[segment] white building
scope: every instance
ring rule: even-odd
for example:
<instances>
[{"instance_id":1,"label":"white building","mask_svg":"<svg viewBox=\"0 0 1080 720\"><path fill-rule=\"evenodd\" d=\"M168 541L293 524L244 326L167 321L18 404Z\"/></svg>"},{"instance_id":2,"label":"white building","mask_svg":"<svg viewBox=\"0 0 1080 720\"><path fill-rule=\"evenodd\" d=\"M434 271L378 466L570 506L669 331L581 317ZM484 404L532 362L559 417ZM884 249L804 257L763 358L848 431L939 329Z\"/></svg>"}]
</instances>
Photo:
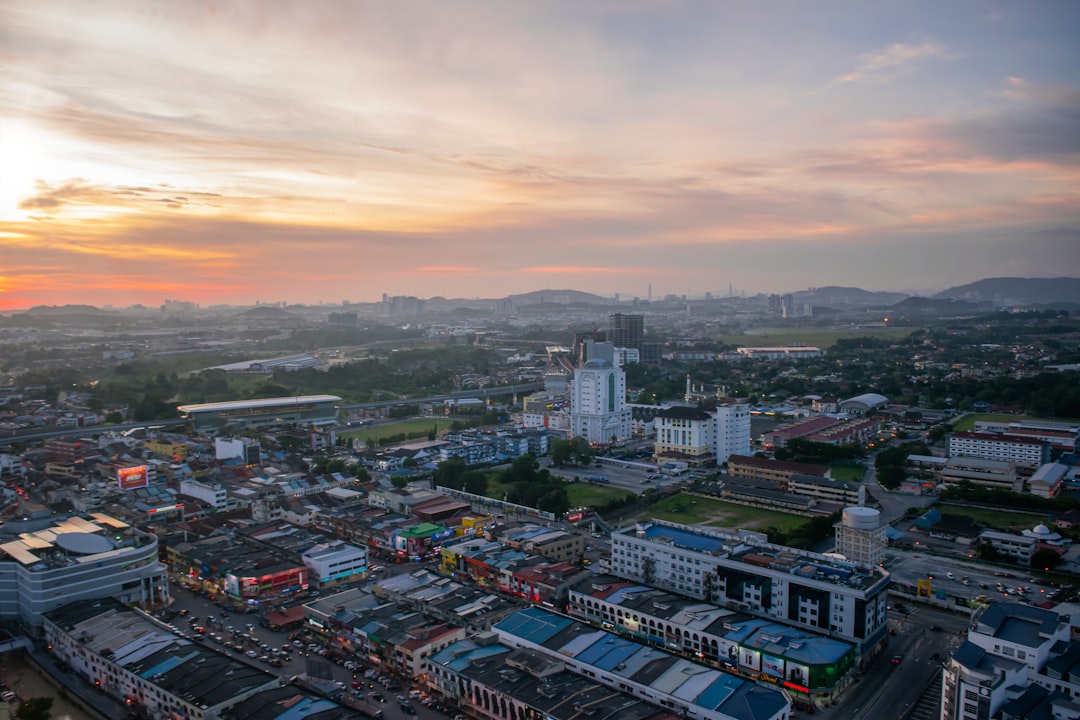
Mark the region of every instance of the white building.
<instances>
[{"instance_id":1,"label":"white building","mask_svg":"<svg viewBox=\"0 0 1080 720\"><path fill-rule=\"evenodd\" d=\"M311 571L311 577L317 580L319 584L335 583L361 577L368 569L368 556L365 548L347 544L341 540L335 542L318 544L305 551L301 556L304 563Z\"/></svg>"},{"instance_id":2,"label":"white building","mask_svg":"<svg viewBox=\"0 0 1080 720\"><path fill-rule=\"evenodd\" d=\"M192 497L214 508L223 509L228 505L228 492L223 485L216 483L207 483L192 479L181 480L179 491L181 496Z\"/></svg>"},{"instance_id":3,"label":"white building","mask_svg":"<svg viewBox=\"0 0 1080 720\"><path fill-rule=\"evenodd\" d=\"M22 533L0 545L0 620L20 620L27 625L40 626L45 613L73 602L113 597L125 604L135 604L147 609L161 605L168 600L167 566L158 561L158 538L105 514L93 513L89 519L74 517ZM15 523L8 523L5 529L14 530Z\"/></svg>"},{"instance_id":4,"label":"white building","mask_svg":"<svg viewBox=\"0 0 1080 720\"><path fill-rule=\"evenodd\" d=\"M751 416L749 404L735 403L718 406L714 414L716 425L715 438L716 442L715 455L717 464L723 464L732 455L751 455Z\"/></svg>"},{"instance_id":5,"label":"white building","mask_svg":"<svg viewBox=\"0 0 1080 720\"><path fill-rule=\"evenodd\" d=\"M1049 445L1041 440L990 433L962 432L953 432L948 437L948 456L953 457L969 457L1017 463L1026 467L1037 467L1049 461Z\"/></svg>"},{"instance_id":6,"label":"white building","mask_svg":"<svg viewBox=\"0 0 1080 720\"><path fill-rule=\"evenodd\" d=\"M674 460L684 462L691 466L697 467L716 464L715 447L716 418L700 407L680 406L671 406L663 409L656 413L653 420L655 432L654 454L658 461Z\"/></svg>"},{"instance_id":7,"label":"white building","mask_svg":"<svg viewBox=\"0 0 1080 720\"><path fill-rule=\"evenodd\" d=\"M570 391L571 417L571 435L584 437L589 443L604 444L628 439L631 435L631 412L626 403L626 384L624 371L603 360L588 361L584 366L575 369Z\"/></svg>"},{"instance_id":8,"label":"white building","mask_svg":"<svg viewBox=\"0 0 1080 720\"><path fill-rule=\"evenodd\" d=\"M696 598L800 626L856 643L864 655L885 637L888 573L879 567L859 568L853 563L814 553L768 543L764 534L741 531L736 535L655 520L612 533L611 570L615 575Z\"/></svg>"},{"instance_id":9,"label":"white building","mask_svg":"<svg viewBox=\"0 0 1080 720\"><path fill-rule=\"evenodd\" d=\"M1042 717L1063 719L1080 717L1080 683L1076 683L1076 655L1080 648L1071 642L1069 618L1035 606L1009 603L995 603L986 606L973 617L967 639L950 657L943 670L941 720L988 720L993 717ZM1019 715L1009 711L1010 704L1024 697L1025 712ZM1045 703L1045 708L1038 710L1031 706Z\"/></svg>"}]
</instances>

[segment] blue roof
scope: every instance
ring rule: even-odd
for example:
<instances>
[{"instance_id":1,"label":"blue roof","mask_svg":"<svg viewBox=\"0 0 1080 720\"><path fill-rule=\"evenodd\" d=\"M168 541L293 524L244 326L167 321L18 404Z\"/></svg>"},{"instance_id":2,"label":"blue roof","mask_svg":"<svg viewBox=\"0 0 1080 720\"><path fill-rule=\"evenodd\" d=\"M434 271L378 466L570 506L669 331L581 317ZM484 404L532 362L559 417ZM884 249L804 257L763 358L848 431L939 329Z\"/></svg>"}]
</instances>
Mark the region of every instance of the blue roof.
<instances>
[{"instance_id":1,"label":"blue roof","mask_svg":"<svg viewBox=\"0 0 1080 720\"><path fill-rule=\"evenodd\" d=\"M669 538L677 546L701 552L715 552L723 550L725 546L723 540L663 525L652 524L646 527L645 535L648 539Z\"/></svg>"},{"instance_id":2,"label":"blue roof","mask_svg":"<svg viewBox=\"0 0 1080 720\"><path fill-rule=\"evenodd\" d=\"M722 674L703 691L695 700L695 704L714 710L730 698L742 686L742 681L734 676L726 674Z\"/></svg>"},{"instance_id":3,"label":"blue roof","mask_svg":"<svg viewBox=\"0 0 1080 720\"><path fill-rule=\"evenodd\" d=\"M573 620L550 613L538 608L527 608L508 617L496 624L496 628L515 635L536 644L542 644L555 635L573 624Z\"/></svg>"},{"instance_id":4,"label":"blue roof","mask_svg":"<svg viewBox=\"0 0 1080 720\"><path fill-rule=\"evenodd\" d=\"M641 645L618 637L610 635L602 641L594 643L588 648L577 655L575 659L608 671L614 670L618 664L624 662L635 653L641 650Z\"/></svg>"},{"instance_id":5,"label":"blue roof","mask_svg":"<svg viewBox=\"0 0 1080 720\"><path fill-rule=\"evenodd\" d=\"M340 707L338 704L326 699L314 697L304 697L301 701L290 707L275 716L275 720L298 720Z\"/></svg>"}]
</instances>

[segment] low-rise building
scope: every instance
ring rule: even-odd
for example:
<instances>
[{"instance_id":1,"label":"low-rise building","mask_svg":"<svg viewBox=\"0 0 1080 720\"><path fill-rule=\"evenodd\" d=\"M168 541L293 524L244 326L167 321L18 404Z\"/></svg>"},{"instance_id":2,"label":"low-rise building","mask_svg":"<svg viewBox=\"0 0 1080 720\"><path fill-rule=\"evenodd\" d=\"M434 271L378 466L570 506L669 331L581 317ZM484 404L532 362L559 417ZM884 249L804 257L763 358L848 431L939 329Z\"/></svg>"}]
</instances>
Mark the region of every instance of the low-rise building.
<instances>
[{"instance_id":1,"label":"low-rise building","mask_svg":"<svg viewBox=\"0 0 1080 720\"><path fill-rule=\"evenodd\" d=\"M179 636L167 627L111 599L72 603L45 614L43 630L51 653L70 667L72 672L94 687L147 716L208 720L221 717L229 708L259 693L277 688L281 682L278 677Z\"/></svg>"}]
</instances>

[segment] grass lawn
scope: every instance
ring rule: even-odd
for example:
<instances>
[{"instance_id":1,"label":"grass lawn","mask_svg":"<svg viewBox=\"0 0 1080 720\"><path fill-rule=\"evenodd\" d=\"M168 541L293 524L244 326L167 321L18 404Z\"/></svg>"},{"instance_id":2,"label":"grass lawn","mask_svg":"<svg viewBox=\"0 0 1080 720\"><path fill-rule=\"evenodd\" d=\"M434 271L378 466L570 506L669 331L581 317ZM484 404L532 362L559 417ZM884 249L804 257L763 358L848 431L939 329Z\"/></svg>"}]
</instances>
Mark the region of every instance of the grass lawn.
<instances>
[{"instance_id":1,"label":"grass lawn","mask_svg":"<svg viewBox=\"0 0 1080 720\"><path fill-rule=\"evenodd\" d=\"M901 339L907 337L920 328L910 327L888 327L884 328L850 329L812 328L764 328L750 329L739 335L724 336L720 339L726 343L744 347L784 346L799 343L824 349L834 345L838 339L866 337L890 339Z\"/></svg>"},{"instance_id":2,"label":"grass lawn","mask_svg":"<svg viewBox=\"0 0 1080 720\"><path fill-rule=\"evenodd\" d=\"M398 423L358 429L339 433L339 437L351 439L358 438L370 444L379 439L404 434L423 432L427 433L434 425L439 432L449 427L453 420L443 418L426 418L422 419L409 420Z\"/></svg>"},{"instance_id":3,"label":"grass lawn","mask_svg":"<svg viewBox=\"0 0 1080 720\"><path fill-rule=\"evenodd\" d=\"M586 483L572 483L567 486L567 494L572 507L590 507L603 504L613 499L626 495L634 495L629 490L612 487L591 485Z\"/></svg>"},{"instance_id":4,"label":"grass lawn","mask_svg":"<svg viewBox=\"0 0 1080 720\"><path fill-rule=\"evenodd\" d=\"M830 474L832 478L844 481L859 482L863 479L865 472L865 467L862 465L855 465L840 463L830 466Z\"/></svg>"},{"instance_id":5,"label":"grass lawn","mask_svg":"<svg viewBox=\"0 0 1080 720\"><path fill-rule=\"evenodd\" d=\"M764 529L772 525L787 531L796 528L809 521L806 517L730 503L719 500L680 494L660 501L649 508L641 515L641 519L656 518L687 525L704 524L726 529Z\"/></svg>"},{"instance_id":6,"label":"grass lawn","mask_svg":"<svg viewBox=\"0 0 1080 720\"><path fill-rule=\"evenodd\" d=\"M1018 422L1026 420L1031 420L1046 419L1048 418L1038 418L1034 416L1007 414L978 414L972 413L966 415L953 425L953 431L973 431L976 421L1007 422ZM1062 422L1068 422L1068 420L1060 419L1052 419Z\"/></svg>"},{"instance_id":7,"label":"grass lawn","mask_svg":"<svg viewBox=\"0 0 1080 720\"><path fill-rule=\"evenodd\" d=\"M1036 513L1002 511L986 508L975 508L957 505L940 503L935 506L942 514L965 516L972 518L975 522L982 523L992 528L1000 530L1019 530L1030 529L1046 521L1047 517Z\"/></svg>"}]
</instances>

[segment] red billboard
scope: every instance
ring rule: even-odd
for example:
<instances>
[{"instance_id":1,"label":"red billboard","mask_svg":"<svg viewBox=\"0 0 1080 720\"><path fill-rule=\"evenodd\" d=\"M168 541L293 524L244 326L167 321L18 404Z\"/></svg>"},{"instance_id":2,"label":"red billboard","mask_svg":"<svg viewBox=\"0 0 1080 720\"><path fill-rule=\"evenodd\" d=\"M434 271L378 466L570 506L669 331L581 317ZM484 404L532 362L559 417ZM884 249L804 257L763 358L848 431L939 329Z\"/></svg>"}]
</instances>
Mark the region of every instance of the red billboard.
<instances>
[{"instance_id":1,"label":"red billboard","mask_svg":"<svg viewBox=\"0 0 1080 720\"><path fill-rule=\"evenodd\" d=\"M118 482L120 490L143 488L148 486L148 469L146 465L126 468L122 468L118 470Z\"/></svg>"}]
</instances>

